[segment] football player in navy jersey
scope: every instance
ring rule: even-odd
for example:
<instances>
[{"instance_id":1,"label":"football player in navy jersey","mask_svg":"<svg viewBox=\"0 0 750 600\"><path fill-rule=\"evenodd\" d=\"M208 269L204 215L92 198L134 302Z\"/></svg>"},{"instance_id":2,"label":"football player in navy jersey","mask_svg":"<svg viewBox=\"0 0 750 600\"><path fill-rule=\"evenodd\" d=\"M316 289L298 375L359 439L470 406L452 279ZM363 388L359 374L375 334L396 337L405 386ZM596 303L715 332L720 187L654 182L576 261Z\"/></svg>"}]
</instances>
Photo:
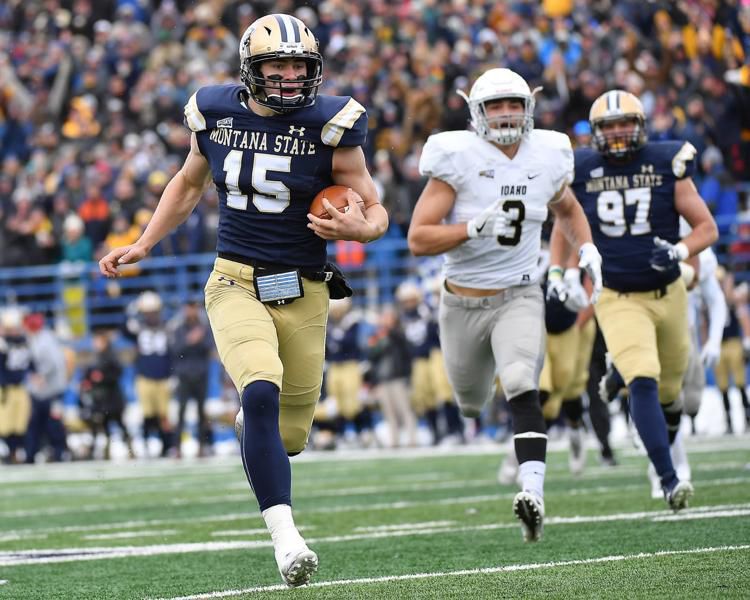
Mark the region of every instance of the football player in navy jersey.
<instances>
[{"instance_id":1,"label":"football player in navy jersey","mask_svg":"<svg viewBox=\"0 0 750 600\"><path fill-rule=\"evenodd\" d=\"M603 258L603 291L594 310L610 353L629 390L631 415L649 456L660 478L666 501L675 512L685 507L694 490L689 482L678 480L669 452L681 415L680 392L688 362L689 348L686 286L681 276L680 264L715 242L718 234L715 222L691 179L696 149L686 141L647 142L643 107L636 96L615 89L602 95L591 105L590 118L594 147L575 150L575 177L572 187L591 225L593 239ZM679 233L680 214L693 228L683 239Z\"/></svg>"},{"instance_id":2,"label":"football player in navy jersey","mask_svg":"<svg viewBox=\"0 0 750 600\"><path fill-rule=\"evenodd\" d=\"M135 244L111 250L100 262L100 271L110 277L116 276L118 265L137 262L191 213L211 179L221 197L216 262L205 289L206 306L220 358L241 396L242 409L237 420L243 465L273 540L277 565L288 586L305 585L317 568L318 556L308 548L293 522L291 510L291 472L288 457L305 449L321 385L329 295L352 293L326 263L326 240L373 241L386 231L388 219L366 167L363 149L367 128L366 109L350 97L318 95L323 65L316 38L301 20L285 14L271 14L258 19L245 30L240 43L241 85L213 85L198 89L185 106L185 120L192 133L190 152L181 170L170 181L146 230ZM309 214L309 205L317 192L332 184L348 185L349 210L342 214L326 203L331 219L323 220ZM356 205L361 196L365 211Z\"/></svg>"}]
</instances>

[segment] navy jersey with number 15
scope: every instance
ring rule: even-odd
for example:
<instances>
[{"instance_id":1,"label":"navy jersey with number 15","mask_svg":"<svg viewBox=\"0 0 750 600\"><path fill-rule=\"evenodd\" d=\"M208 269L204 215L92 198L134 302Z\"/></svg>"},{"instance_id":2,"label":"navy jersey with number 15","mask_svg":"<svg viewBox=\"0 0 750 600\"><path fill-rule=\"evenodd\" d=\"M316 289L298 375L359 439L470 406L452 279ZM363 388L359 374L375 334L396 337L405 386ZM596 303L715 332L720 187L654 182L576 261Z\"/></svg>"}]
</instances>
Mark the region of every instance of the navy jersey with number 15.
<instances>
[{"instance_id":1,"label":"navy jersey with number 15","mask_svg":"<svg viewBox=\"0 0 750 600\"><path fill-rule=\"evenodd\" d=\"M656 236L673 244L679 242L679 215L675 207L675 185L677 181L692 176L696 149L688 142L664 142L650 142L636 153L630 162L619 163L608 161L592 148L575 149L575 176L572 188L583 208L591 227L594 242L602 256L603 283L605 287L622 292L646 291L658 289L676 280L680 273L677 265L666 271L657 271L651 268L650 261Z\"/></svg>"},{"instance_id":2,"label":"navy jersey with number 15","mask_svg":"<svg viewBox=\"0 0 750 600\"><path fill-rule=\"evenodd\" d=\"M270 117L257 116L245 105L245 86L229 84L202 87L192 96L185 107L185 123L196 134L200 152L208 161L220 200L217 250L261 262L297 267L321 268L326 262L326 243L307 227L309 205L317 192L333 183L331 175L333 153L336 148L361 146L365 141L367 130L367 115L364 108L350 97L319 95L313 105Z\"/></svg>"}]
</instances>

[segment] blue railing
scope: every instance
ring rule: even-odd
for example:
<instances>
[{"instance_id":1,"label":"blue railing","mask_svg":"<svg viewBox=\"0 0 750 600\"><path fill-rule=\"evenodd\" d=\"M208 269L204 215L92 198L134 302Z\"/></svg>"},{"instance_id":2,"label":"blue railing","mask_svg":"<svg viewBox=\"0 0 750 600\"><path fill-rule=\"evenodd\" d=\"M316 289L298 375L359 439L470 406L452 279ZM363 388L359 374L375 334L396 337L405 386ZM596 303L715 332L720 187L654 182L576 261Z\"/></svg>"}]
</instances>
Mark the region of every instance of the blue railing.
<instances>
[{"instance_id":1,"label":"blue railing","mask_svg":"<svg viewBox=\"0 0 750 600\"><path fill-rule=\"evenodd\" d=\"M63 321L70 327L74 337L84 336L94 327L121 327L125 309L141 292L148 289L156 291L163 299L167 318L188 300L202 301L204 286L213 265L215 253L149 258L137 264L137 274L110 280L101 276L96 263L63 263L45 266L0 269L0 306L18 304ZM417 272L419 263L409 254L405 239L401 237L387 237L365 246L365 261L359 266L342 265L355 291L354 301L360 305L373 306L392 301L394 290L405 279ZM335 261L335 246L330 244L331 259Z\"/></svg>"},{"instance_id":2,"label":"blue railing","mask_svg":"<svg viewBox=\"0 0 750 600\"><path fill-rule=\"evenodd\" d=\"M96 327L121 327L125 309L143 290L150 289L159 293L163 300L167 318L188 300L203 301L203 288L216 257L213 253L149 258L138 264L138 274L109 280L100 275L96 264L66 263L44 266L0 269L0 306L18 304L65 322L75 338L80 338ZM395 288L407 278L430 276L436 272L441 259L418 259L411 256L404 238L399 235L390 235L365 246L365 261L358 267L342 265L355 291L354 301L359 305L372 308L392 301ZM750 280L750 213L716 219L725 232L715 247L720 263L731 267L738 282ZM329 246L329 256L335 261L335 246L332 242Z\"/></svg>"}]
</instances>

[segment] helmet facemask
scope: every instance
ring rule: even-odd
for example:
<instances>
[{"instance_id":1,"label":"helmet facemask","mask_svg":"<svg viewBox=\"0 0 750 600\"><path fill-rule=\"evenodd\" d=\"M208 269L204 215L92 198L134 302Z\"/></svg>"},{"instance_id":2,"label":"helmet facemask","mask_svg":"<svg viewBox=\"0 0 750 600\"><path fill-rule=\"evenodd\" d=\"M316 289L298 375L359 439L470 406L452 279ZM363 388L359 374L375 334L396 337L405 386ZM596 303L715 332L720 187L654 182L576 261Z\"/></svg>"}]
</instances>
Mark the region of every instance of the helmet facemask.
<instances>
[{"instance_id":1,"label":"helmet facemask","mask_svg":"<svg viewBox=\"0 0 750 600\"><path fill-rule=\"evenodd\" d=\"M519 75L508 69L491 69L480 76L472 87L469 96L459 89L458 92L468 104L471 116L471 124L476 133L485 140L503 146L507 146L517 143L527 134L533 130L534 124L533 118L535 103L534 95L542 88L539 87L531 91L526 83ZM506 114L489 117L486 108L488 103L503 99L519 99L523 105L523 111L519 113Z\"/></svg>"},{"instance_id":2,"label":"helmet facemask","mask_svg":"<svg viewBox=\"0 0 750 600\"><path fill-rule=\"evenodd\" d=\"M592 131L592 146L605 157L617 160L625 160L631 157L647 143L647 137L644 118L636 113L609 118L597 119L591 123ZM602 123L625 120L633 122L634 127L631 133L615 132L604 132L601 127Z\"/></svg>"},{"instance_id":3,"label":"helmet facemask","mask_svg":"<svg viewBox=\"0 0 750 600\"><path fill-rule=\"evenodd\" d=\"M474 126L480 136L489 141L502 145L511 145L517 142L527 133L533 130L534 123L533 118L534 102L533 98L518 96L503 96L502 99L511 98L516 98L522 101L524 108L524 112L504 114L488 117L485 104L500 98L489 98L477 103L474 110L470 109Z\"/></svg>"},{"instance_id":4,"label":"helmet facemask","mask_svg":"<svg viewBox=\"0 0 750 600\"><path fill-rule=\"evenodd\" d=\"M284 80L278 75L264 77L260 67L261 63L271 60L298 58L296 54L276 53L245 58L240 68L240 77L255 102L277 112L282 113L314 104L320 86L322 82L322 60L320 56L302 56L307 66L307 76L293 80ZM285 95L284 93L293 90L298 93L292 95Z\"/></svg>"}]
</instances>

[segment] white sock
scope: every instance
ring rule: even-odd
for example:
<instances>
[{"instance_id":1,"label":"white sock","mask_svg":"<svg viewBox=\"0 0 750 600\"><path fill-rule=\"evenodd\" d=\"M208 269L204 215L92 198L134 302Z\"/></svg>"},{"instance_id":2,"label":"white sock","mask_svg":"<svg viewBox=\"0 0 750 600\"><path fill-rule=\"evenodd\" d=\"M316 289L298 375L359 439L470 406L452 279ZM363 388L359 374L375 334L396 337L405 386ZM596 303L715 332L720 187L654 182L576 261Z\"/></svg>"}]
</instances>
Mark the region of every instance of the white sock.
<instances>
[{"instance_id":1,"label":"white sock","mask_svg":"<svg viewBox=\"0 0 750 600\"><path fill-rule=\"evenodd\" d=\"M539 461L527 461L519 465L519 476L522 490L533 492L543 499L543 488L546 469L546 463Z\"/></svg>"},{"instance_id":2,"label":"white sock","mask_svg":"<svg viewBox=\"0 0 750 600\"><path fill-rule=\"evenodd\" d=\"M304 545L304 541L296 527L292 515L291 506L284 504L279 504L271 507L263 511L262 514L272 538L275 548Z\"/></svg>"},{"instance_id":3,"label":"white sock","mask_svg":"<svg viewBox=\"0 0 750 600\"><path fill-rule=\"evenodd\" d=\"M691 480L691 470L686 451L683 441L681 432L678 433L673 443L670 448L673 464L678 477L681 480Z\"/></svg>"}]
</instances>

